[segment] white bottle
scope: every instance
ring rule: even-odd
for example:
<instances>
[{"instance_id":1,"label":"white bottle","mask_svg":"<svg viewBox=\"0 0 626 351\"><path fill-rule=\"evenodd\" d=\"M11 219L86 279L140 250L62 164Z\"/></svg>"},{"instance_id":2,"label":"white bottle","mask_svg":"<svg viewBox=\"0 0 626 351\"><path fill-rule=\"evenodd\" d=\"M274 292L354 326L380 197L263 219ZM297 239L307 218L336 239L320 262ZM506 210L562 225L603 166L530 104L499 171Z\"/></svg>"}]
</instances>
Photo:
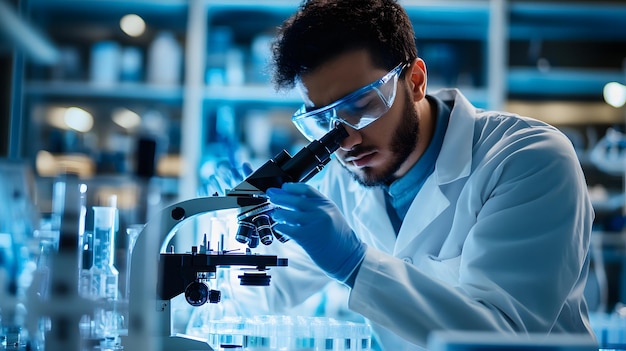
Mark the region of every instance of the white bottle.
<instances>
[{"instance_id":1,"label":"white bottle","mask_svg":"<svg viewBox=\"0 0 626 351\"><path fill-rule=\"evenodd\" d=\"M148 50L147 75L147 82L150 84L172 86L179 85L181 82L182 60L182 49L172 32L164 31L158 33Z\"/></svg>"},{"instance_id":2,"label":"white bottle","mask_svg":"<svg viewBox=\"0 0 626 351\"><path fill-rule=\"evenodd\" d=\"M119 82L120 74L120 53L121 49L118 43L111 41L101 41L94 44L91 49L90 70L90 81L94 84L102 86L111 86L116 84Z\"/></svg>"}]
</instances>

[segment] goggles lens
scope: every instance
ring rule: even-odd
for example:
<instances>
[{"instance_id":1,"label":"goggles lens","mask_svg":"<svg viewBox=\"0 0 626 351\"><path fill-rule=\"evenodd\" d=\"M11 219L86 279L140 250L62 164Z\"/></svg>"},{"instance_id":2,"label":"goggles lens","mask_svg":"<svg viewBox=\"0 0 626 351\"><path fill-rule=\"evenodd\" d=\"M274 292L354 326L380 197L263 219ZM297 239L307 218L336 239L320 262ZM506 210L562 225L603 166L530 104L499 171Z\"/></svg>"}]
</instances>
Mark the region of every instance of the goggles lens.
<instances>
[{"instance_id":1,"label":"goggles lens","mask_svg":"<svg viewBox=\"0 0 626 351\"><path fill-rule=\"evenodd\" d=\"M395 99L398 77L407 64L402 64L397 66L380 79L326 106L310 111L304 105L292 116L292 121L301 133L311 141L319 139L327 133L338 123L343 123L357 130L368 125L380 117L390 109Z\"/></svg>"}]
</instances>

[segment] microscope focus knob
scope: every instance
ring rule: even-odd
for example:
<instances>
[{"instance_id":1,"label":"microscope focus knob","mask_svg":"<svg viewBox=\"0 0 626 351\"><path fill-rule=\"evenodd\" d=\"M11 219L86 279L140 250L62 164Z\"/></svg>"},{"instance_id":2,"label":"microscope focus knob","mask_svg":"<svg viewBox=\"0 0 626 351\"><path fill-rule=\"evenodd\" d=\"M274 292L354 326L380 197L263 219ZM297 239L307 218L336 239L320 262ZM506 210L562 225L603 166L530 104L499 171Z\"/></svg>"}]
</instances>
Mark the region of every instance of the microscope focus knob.
<instances>
[{"instance_id":1,"label":"microscope focus knob","mask_svg":"<svg viewBox=\"0 0 626 351\"><path fill-rule=\"evenodd\" d=\"M188 303L192 306L198 307L204 304L208 301L209 295L209 289L207 285L201 282L194 281L188 285L185 289L185 298Z\"/></svg>"},{"instance_id":2,"label":"microscope focus knob","mask_svg":"<svg viewBox=\"0 0 626 351\"><path fill-rule=\"evenodd\" d=\"M210 289L208 298L210 303L217 303L221 301L221 292L218 290L211 290Z\"/></svg>"},{"instance_id":3,"label":"microscope focus knob","mask_svg":"<svg viewBox=\"0 0 626 351\"><path fill-rule=\"evenodd\" d=\"M198 281L194 281L188 285L185 289L185 298L188 303L192 306L197 307L203 305L207 302L214 303L220 302L221 298L221 292L218 290L210 290L206 284Z\"/></svg>"}]
</instances>

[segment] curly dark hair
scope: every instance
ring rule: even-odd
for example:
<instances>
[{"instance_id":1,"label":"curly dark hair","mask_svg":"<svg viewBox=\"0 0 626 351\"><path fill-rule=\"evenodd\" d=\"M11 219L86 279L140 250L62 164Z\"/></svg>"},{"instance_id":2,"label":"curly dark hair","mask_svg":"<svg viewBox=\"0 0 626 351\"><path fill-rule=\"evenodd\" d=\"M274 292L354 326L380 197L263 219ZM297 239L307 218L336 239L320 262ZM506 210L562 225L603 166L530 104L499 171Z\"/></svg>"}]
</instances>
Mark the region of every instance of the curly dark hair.
<instances>
[{"instance_id":1,"label":"curly dark hair","mask_svg":"<svg viewBox=\"0 0 626 351\"><path fill-rule=\"evenodd\" d=\"M413 27L405 10L394 0L305 0L300 6L297 12L284 22L278 31L278 35L272 45L273 59L273 80L277 89L290 89L294 87L298 77L317 68L324 63L349 51L360 49L368 50L376 66L389 70L402 62L408 62L418 57Z\"/></svg>"}]
</instances>

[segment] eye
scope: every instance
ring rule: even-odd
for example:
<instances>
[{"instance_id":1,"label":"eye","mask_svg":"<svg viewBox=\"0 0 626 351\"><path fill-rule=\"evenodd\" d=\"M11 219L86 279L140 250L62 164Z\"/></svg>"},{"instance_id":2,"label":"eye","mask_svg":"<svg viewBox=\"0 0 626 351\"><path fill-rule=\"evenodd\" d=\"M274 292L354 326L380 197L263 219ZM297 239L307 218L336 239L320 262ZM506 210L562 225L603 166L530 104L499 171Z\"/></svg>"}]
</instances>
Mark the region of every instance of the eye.
<instances>
[{"instance_id":1,"label":"eye","mask_svg":"<svg viewBox=\"0 0 626 351\"><path fill-rule=\"evenodd\" d=\"M359 119L365 115L374 108L376 107L376 99L372 95L368 94L353 101L342 108L339 115L346 120L351 123L356 123Z\"/></svg>"},{"instance_id":2,"label":"eye","mask_svg":"<svg viewBox=\"0 0 626 351\"><path fill-rule=\"evenodd\" d=\"M315 118L315 124L319 127L323 128L324 129L329 129L329 125L331 120L334 119L335 114L333 108L318 114Z\"/></svg>"}]
</instances>

